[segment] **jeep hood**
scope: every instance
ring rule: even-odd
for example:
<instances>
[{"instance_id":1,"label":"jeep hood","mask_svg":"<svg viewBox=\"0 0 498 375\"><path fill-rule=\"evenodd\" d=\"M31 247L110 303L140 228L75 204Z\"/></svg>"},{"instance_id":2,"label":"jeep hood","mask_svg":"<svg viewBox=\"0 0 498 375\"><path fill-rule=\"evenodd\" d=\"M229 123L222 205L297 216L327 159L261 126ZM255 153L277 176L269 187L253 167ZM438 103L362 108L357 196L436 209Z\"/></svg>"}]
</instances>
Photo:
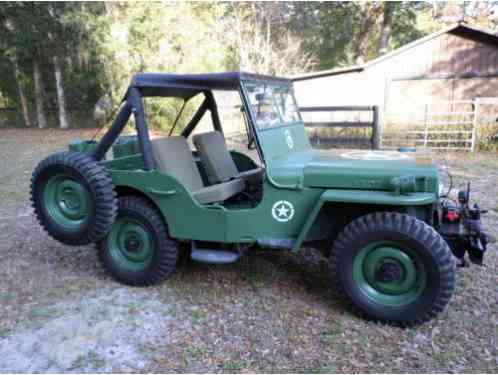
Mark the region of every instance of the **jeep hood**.
<instances>
[{"instance_id":1,"label":"jeep hood","mask_svg":"<svg viewBox=\"0 0 498 375\"><path fill-rule=\"evenodd\" d=\"M300 186L312 188L381 190L391 191L396 189L396 185L402 180L409 180L414 182L411 191L420 192L437 192L439 184L437 170L435 164L419 165L413 156L408 153L404 153L388 151L376 151L360 150L338 153L322 150L308 149L271 160L269 167L270 177L278 184L289 186Z\"/></svg>"}]
</instances>

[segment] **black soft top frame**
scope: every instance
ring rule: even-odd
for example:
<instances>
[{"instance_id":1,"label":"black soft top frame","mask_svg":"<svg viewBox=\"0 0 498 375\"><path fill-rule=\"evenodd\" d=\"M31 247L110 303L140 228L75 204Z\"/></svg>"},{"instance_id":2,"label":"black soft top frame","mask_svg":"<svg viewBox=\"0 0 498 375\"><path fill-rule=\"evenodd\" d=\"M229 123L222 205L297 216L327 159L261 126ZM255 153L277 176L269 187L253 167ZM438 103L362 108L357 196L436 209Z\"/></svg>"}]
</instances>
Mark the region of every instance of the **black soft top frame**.
<instances>
[{"instance_id":1,"label":"black soft top frame","mask_svg":"<svg viewBox=\"0 0 498 375\"><path fill-rule=\"evenodd\" d=\"M259 80L283 82L291 83L289 79L242 72L226 72L222 73L198 74L184 74L144 73L137 74L133 77L125 98L128 96L128 93L131 88L136 88L143 97L155 96L166 97L180 97L185 99L189 99L201 92L216 90L239 90L241 80Z\"/></svg>"},{"instance_id":2,"label":"black soft top frame","mask_svg":"<svg viewBox=\"0 0 498 375\"><path fill-rule=\"evenodd\" d=\"M152 154L148 129L143 108L142 97L174 97L181 98L187 101L194 96L202 92L206 97L181 134L185 137L189 135L204 115L206 111L210 111L215 130L222 131L215 100L212 91L217 90L233 90L240 91L242 80L257 80L277 82L291 84L291 80L277 77L241 72L226 72L224 73L200 74L184 74L142 73L134 75L123 99L121 108L110 128L99 142L93 153L96 160L101 160L120 134L128 121L132 113L134 114L137 133L140 148L143 158L145 170L152 170L155 166Z\"/></svg>"}]
</instances>

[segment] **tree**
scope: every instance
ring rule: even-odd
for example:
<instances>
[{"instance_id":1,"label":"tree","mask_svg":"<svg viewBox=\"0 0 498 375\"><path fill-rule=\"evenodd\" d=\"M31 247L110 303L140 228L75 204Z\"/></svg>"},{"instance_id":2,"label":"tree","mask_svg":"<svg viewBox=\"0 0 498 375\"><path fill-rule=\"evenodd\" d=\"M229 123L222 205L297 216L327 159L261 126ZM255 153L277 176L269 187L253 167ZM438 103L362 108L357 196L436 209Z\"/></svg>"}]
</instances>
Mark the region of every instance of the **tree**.
<instances>
[{"instance_id":1,"label":"tree","mask_svg":"<svg viewBox=\"0 0 498 375\"><path fill-rule=\"evenodd\" d=\"M307 71L314 66L316 61L312 53L304 51L302 38L286 28L288 12L283 3L232 3L226 10L226 14L224 18L225 28L225 35L227 35L231 53L231 63L235 69L246 70L264 74L284 75L290 75Z\"/></svg>"},{"instance_id":2,"label":"tree","mask_svg":"<svg viewBox=\"0 0 498 375\"><path fill-rule=\"evenodd\" d=\"M12 65L14 72L14 76L19 97L19 103L21 108L21 112L23 116L24 123L26 127L31 127L32 125L29 112L28 101L25 93L24 84L24 76L19 65L16 50L16 48L11 46L9 42L15 32L12 22L9 19L5 13L4 17L0 17L0 32L5 36L0 42L0 52L3 52L3 57L7 59Z\"/></svg>"},{"instance_id":3,"label":"tree","mask_svg":"<svg viewBox=\"0 0 498 375\"><path fill-rule=\"evenodd\" d=\"M35 104L38 126L43 127L47 126L46 110L53 104L57 105L60 128L68 128L68 118L67 105L92 105L97 101L105 82L105 77L101 74L102 68L97 62L95 44L89 41L95 25L90 24L96 19L89 17L89 13L96 13L103 8L102 4L62 3L7 2L0 4L0 20L8 20L12 30L3 34L2 40L6 45L2 49L6 51L15 51L15 63L11 60L16 76L25 80L17 85L18 89L29 88L19 100L21 109L26 107L31 98ZM65 70L66 64L71 64L70 75ZM68 97L68 86L70 97Z\"/></svg>"},{"instance_id":4,"label":"tree","mask_svg":"<svg viewBox=\"0 0 498 375\"><path fill-rule=\"evenodd\" d=\"M65 6L64 2L57 4L50 4L46 6L51 19L51 26L49 30L47 30L47 38L52 48L53 54L52 59L54 70L54 74L56 86L59 121L59 125L61 129L68 129L69 125L67 116L63 74L59 54L66 51L62 50L61 46L66 46L68 41L68 34L60 20L61 15L59 11L60 9L60 5ZM54 37L54 31L58 36L57 41Z\"/></svg>"},{"instance_id":5,"label":"tree","mask_svg":"<svg viewBox=\"0 0 498 375\"><path fill-rule=\"evenodd\" d=\"M357 27L357 21L358 5L353 2L293 2L287 3L288 13L288 27L303 41L303 51L316 57L318 69L328 69L333 67L351 64L353 59L354 37Z\"/></svg>"},{"instance_id":6,"label":"tree","mask_svg":"<svg viewBox=\"0 0 498 375\"><path fill-rule=\"evenodd\" d=\"M431 11L432 15L432 20L437 24L452 24L458 22L466 22L471 24L493 29L496 27L498 20L497 1L460 1L450 2L447 1L443 2L433 2Z\"/></svg>"},{"instance_id":7,"label":"tree","mask_svg":"<svg viewBox=\"0 0 498 375\"><path fill-rule=\"evenodd\" d=\"M38 127L43 128L47 126L44 102L44 90L41 73L40 62L43 55L39 52L43 50L43 39L38 30L34 22L25 22L30 19L40 22L40 13L33 3L24 3L9 2L2 4L3 18L7 25L8 33L6 33L6 39L11 50L15 51L15 60L12 61L19 67L18 71L21 72L21 66L25 67L29 66L33 75L34 91L34 95Z\"/></svg>"},{"instance_id":8,"label":"tree","mask_svg":"<svg viewBox=\"0 0 498 375\"><path fill-rule=\"evenodd\" d=\"M356 64L361 64L365 62L367 55L369 45L370 37L372 30L375 25L378 15L380 7L379 4L374 3L365 1L360 3L360 8L359 29L358 33L356 37L356 47L355 51L354 60Z\"/></svg>"},{"instance_id":9,"label":"tree","mask_svg":"<svg viewBox=\"0 0 498 375\"><path fill-rule=\"evenodd\" d=\"M64 87L62 70L59 58L55 53L53 57L54 72L56 84L57 94L57 98L59 113L59 121L61 129L68 129L69 126L66 109L66 103Z\"/></svg>"},{"instance_id":10,"label":"tree","mask_svg":"<svg viewBox=\"0 0 498 375\"><path fill-rule=\"evenodd\" d=\"M40 69L38 61L36 57L33 60L33 66L34 88L36 110L38 127L42 129L47 127L47 121L45 112L44 97L44 89Z\"/></svg>"},{"instance_id":11,"label":"tree","mask_svg":"<svg viewBox=\"0 0 498 375\"><path fill-rule=\"evenodd\" d=\"M447 3L413 2L225 2L210 3L122 2L47 2L28 2L0 2L0 68L5 73L0 83L2 101L17 106L26 126L36 121L39 127L48 127L46 111L57 110L59 127L67 128L69 116L77 126L88 123L89 115L101 98L109 98L110 106L115 108L119 103L132 75L141 71L158 71L183 73L206 72L240 69L287 76L313 69L328 69L370 60L445 26L451 13L481 27L496 28L498 1L489 1ZM148 100L151 126L168 128L182 103ZM185 116L191 111L187 105ZM32 117L28 111L34 109Z\"/></svg>"},{"instance_id":12,"label":"tree","mask_svg":"<svg viewBox=\"0 0 498 375\"><path fill-rule=\"evenodd\" d=\"M395 4L394 2L388 1L383 3L383 14L380 32L378 51L379 55L383 54L387 52L388 45L391 34L392 28L392 20Z\"/></svg>"},{"instance_id":13,"label":"tree","mask_svg":"<svg viewBox=\"0 0 498 375\"><path fill-rule=\"evenodd\" d=\"M24 123L26 127L31 127L32 125L30 117L28 104L28 100L25 93L23 85L23 75L20 68L14 52L11 57L12 64L14 67L15 77L19 94L19 99L21 107L21 111L23 116Z\"/></svg>"}]
</instances>

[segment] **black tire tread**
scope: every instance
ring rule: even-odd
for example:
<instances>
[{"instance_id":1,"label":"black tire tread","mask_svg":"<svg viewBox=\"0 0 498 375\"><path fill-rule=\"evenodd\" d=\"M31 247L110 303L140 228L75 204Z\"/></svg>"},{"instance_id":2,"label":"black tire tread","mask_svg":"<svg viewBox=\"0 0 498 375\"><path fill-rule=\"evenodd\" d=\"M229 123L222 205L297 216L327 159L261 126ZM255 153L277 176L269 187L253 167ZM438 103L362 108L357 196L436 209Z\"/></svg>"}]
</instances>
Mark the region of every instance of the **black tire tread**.
<instances>
[{"instance_id":1,"label":"black tire tread","mask_svg":"<svg viewBox=\"0 0 498 375\"><path fill-rule=\"evenodd\" d=\"M152 228L157 239L159 249L150 268L145 271L136 273L130 272L124 272L106 255L106 238L96 244L100 261L107 272L118 281L131 286L148 286L156 284L166 279L175 271L179 252L178 242L170 238L167 226L158 210L148 201L142 197L134 196L123 196L118 199L118 216L120 211L127 210L135 212L146 219Z\"/></svg>"},{"instance_id":2,"label":"black tire tread","mask_svg":"<svg viewBox=\"0 0 498 375\"><path fill-rule=\"evenodd\" d=\"M412 216L395 212L377 212L360 217L348 224L339 235L335 241L330 252L329 265L332 287L337 297L345 302L352 311L358 315L367 319L405 326L413 326L427 322L443 311L451 298L455 285L455 262L451 252L445 240L430 226ZM428 310L423 314L415 319L404 321L383 320L372 316L354 304L348 296L340 279L340 257L342 253L348 251L348 245L368 231L393 230L408 234L416 238L426 246L432 253L440 271L440 291Z\"/></svg>"},{"instance_id":3,"label":"black tire tread","mask_svg":"<svg viewBox=\"0 0 498 375\"><path fill-rule=\"evenodd\" d=\"M30 187L31 203L37 220L47 233L57 240L66 244L75 246L84 245L98 241L106 235L116 217L117 211L117 197L112 180L104 166L89 155L78 152L68 152L64 151L50 155L39 163L32 174ZM50 168L58 165L62 165L72 169L81 175L93 189L95 204L95 220L89 229L79 235L61 235L60 231L45 216L42 211L40 201L37 190L37 185L41 176Z\"/></svg>"}]
</instances>

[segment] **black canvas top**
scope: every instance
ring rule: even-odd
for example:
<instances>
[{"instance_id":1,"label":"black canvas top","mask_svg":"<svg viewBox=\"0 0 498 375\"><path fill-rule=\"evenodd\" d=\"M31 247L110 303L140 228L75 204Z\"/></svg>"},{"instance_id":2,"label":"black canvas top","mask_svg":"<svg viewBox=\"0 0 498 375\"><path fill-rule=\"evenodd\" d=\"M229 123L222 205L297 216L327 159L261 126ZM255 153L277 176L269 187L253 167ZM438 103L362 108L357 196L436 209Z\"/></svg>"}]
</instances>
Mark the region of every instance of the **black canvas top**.
<instances>
[{"instance_id":1,"label":"black canvas top","mask_svg":"<svg viewBox=\"0 0 498 375\"><path fill-rule=\"evenodd\" d=\"M140 73L133 76L130 87L138 88L143 96L181 97L181 98L188 99L203 91L216 90L239 90L241 80L270 80L291 83L289 79L242 72L225 72L223 73L195 74L184 74L148 73Z\"/></svg>"}]
</instances>

